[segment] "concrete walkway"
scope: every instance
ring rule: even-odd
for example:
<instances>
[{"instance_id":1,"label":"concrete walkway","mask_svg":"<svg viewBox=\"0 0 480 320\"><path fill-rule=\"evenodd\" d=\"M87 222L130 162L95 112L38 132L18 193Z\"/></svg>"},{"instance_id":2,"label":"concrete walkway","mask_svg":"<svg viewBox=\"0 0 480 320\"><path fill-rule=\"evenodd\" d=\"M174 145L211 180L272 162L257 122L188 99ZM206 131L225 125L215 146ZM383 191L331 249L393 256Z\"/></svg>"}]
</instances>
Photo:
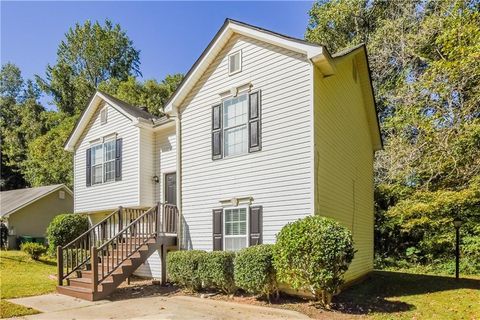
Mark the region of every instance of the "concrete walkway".
<instances>
[{"instance_id":1,"label":"concrete walkway","mask_svg":"<svg viewBox=\"0 0 480 320\"><path fill-rule=\"evenodd\" d=\"M64 320L73 319L77 320L88 319L180 319L184 320L197 319L310 319L305 315L292 311L237 303L183 296L159 296L122 300L113 302L106 300L91 302L56 294L8 300L11 302L36 309L45 313L23 317L18 319L55 319Z\"/></svg>"}]
</instances>

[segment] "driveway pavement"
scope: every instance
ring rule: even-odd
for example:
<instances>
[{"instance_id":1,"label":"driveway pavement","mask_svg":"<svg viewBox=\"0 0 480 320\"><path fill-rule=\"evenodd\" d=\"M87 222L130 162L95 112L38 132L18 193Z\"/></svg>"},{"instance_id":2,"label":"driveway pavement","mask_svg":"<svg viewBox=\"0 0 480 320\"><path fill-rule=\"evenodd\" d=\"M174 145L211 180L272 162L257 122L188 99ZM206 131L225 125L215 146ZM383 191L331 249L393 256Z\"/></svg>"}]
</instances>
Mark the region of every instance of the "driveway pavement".
<instances>
[{"instance_id":1,"label":"driveway pavement","mask_svg":"<svg viewBox=\"0 0 480 320\"><path fill-rule=\"evenodd\" d=\"M237 303L183 296L159 296L113 301L106 300L90 302L57 294L51 294L42 296L14 299L8 301L37 309L44 313L23 317L17 319L47 319L52 320L57 319L61 320L102 319L180 319L184 320L195 319L293 319L310 319L305 315L292 311Z\"/></svg>"}]
</instances>

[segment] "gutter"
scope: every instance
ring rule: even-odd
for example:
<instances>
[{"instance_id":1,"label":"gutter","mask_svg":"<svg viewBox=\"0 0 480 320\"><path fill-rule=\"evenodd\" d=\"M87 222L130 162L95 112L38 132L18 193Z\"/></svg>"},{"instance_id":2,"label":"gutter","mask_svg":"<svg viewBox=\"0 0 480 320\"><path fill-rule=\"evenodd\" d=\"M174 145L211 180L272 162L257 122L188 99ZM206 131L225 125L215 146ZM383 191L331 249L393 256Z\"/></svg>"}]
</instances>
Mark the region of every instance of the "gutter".
<instances>
[{"instance_id":1,"label":"gutter","mask_svg":"<svg viewBox=\"0 0 480 320\"><path fill-rule=\"evenodd\" d=\"M181 152L182 148L181 131L181 116L179 108L175 106L176 114L175 119L176 141L176 194L178 215L177 238L177 245L178 249L181 249L183 244L183 232L182 228L183 226L182 203L182 179Z\"/></svg>"}]
</instances>

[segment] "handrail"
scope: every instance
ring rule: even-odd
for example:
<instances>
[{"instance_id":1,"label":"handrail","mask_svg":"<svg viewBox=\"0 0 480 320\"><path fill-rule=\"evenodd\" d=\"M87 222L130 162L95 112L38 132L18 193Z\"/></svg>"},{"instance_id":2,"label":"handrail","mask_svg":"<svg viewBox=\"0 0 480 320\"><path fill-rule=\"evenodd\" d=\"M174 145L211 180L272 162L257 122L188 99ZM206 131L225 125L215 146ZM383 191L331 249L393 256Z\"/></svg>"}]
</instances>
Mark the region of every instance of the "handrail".
<instances>
[{"instance_id":1,"label":"handrail","mask_svg":"<svg viewBox=\"0 0 480 320\"><path fill-rule=\"evenodd\" d=\"M172 204L159 203L150 209L119 208L91 227L81 235L66 245L57 247L58 284L63 286L63 281L76 271L82 270L90 266L92 270L92 290L96 293L100 284L146 243L157 236L168 234L177 234L178 210L176 206Z\"/></svg>"},{"instance_id":2,"label":"handrail","mask_svg":"<svg viewBox=\"0 0 480 320\"><path fill-rule=\"evenodd\" d=\"M114 211L102 220L88 229L87 231L83 233L79 236L73 240L69 243L63 246L63 248L65 248L71 245L78 240L86 235L87 235L97 227L99 226L114 215L115 214L119 214L117 213L121 210L119 209L118 209Z\"/></svg>"},{"instance_id":3,"label":"handrail","mask_svg":"<svg viewBox=\"0 0 480 320\"><path fill-rule=\"evenodd\" d=\"M105 246L109 244L115 239L122 233L128 229L128 228L137 223L137 221L138 221L153 210L154 210L158 207L151 207L151 208L142 214L128 225L120 231L113 237L106 242L101 245L101 246L96 249L100 250L103 249Z\"/></svg>"},{"instance_id":4,"label":"handrail","mask_svg":"<svg viewBox=\"0 0 480 320\"><path fill-rule=\"evenodd\" d=\"M93 246L91 250L97 256L91 256L92 266L95 274L97 274L97 281L92 281L92 288L95 293L98 288L99 283L100 284L136 252L145 244L157 234L158 218L159 206L155 206L145 212L129 224L110 239L97 248Z\"/></svg>"}]
</instances>

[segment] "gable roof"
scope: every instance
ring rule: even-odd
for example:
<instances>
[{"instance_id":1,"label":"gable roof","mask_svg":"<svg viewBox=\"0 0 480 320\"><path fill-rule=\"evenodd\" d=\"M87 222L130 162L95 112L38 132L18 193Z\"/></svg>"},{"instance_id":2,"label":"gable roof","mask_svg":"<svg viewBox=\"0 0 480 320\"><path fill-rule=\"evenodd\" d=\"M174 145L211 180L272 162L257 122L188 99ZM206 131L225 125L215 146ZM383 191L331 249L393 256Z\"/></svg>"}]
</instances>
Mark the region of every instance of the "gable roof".
<instances>
[{"instance_id":1,"label":"gable roof","mask_svg":"<svg viewBox=\"0 0 480 320\"><path fill-rule=\"evenodd\" d=\"M328 75L333 74L334 70L330 55L328 51L324 46L288 36L235 20L227 18L222 26L206 48L187 73L177 89L165 105L164 110L167 113L171 112L173 108L179 106L188 93L193 87L200 77L233 34L239 34L294 51L306 54L308 59L310 59L319 67L323 74Z\"/></svg>"},{"instance_id":2,"label":"gable roof","mask_svg":"<svg viewBox=\"0 0 480 320\"><path fill-rule=\"evenodd\" d=\"M74 195L71 190L63 184L54 185L31 188L20 189L5 191L0 192L0 199L1 203L0 212L0 216L3 217L8 216L15 212L40 199L58 190L63 189L72 196Z\"/></svg>"},{"instance_id":3,"label":"gable roof","mask_svg":"<svg viewBox=\"0 0 480 320\"><path fill-rule=\"evenodd\" d=\"M141 122L153 125L164 123L164 120L168 117L157 117L148 112L138 107L129 104L104 92L97 90L90 100L86 109L82 113L64 145L65 150L69 151L73 151L76 144L82 133L87 126L91 118L94 114L97 108L102 101L107 103L118 111L132 121L133 124L137 124Z\"/></svg>"},{"instance_id":4,"label":"gable roof","mask_svg":"<svg viewBox=\"0 0 480 320\"><path fill-rule=\"evenodd\" d=\"M364 91L367 102L371 107L367 106L366 110L372 136L372 143L375 150L380 150L383 146L375 100L367 54L366 46L362 44L340 51L333 55L329 53L325 46L308 42L308 41L288 36L262 28L231 19L227 19L206 48L187 73L164 107L164 112L171 113L175 107L179 107L189 92L194 86L203 73L221 50L229 39L234 34L240 34L298 52L306 54L307 58L311 60L314 65L318 67L324 76L334 75L335 71L335 60L351 55L355 55L361 51L364 53L364 58L367 68L369 90Z\"/></svg>"}]
</instances>

